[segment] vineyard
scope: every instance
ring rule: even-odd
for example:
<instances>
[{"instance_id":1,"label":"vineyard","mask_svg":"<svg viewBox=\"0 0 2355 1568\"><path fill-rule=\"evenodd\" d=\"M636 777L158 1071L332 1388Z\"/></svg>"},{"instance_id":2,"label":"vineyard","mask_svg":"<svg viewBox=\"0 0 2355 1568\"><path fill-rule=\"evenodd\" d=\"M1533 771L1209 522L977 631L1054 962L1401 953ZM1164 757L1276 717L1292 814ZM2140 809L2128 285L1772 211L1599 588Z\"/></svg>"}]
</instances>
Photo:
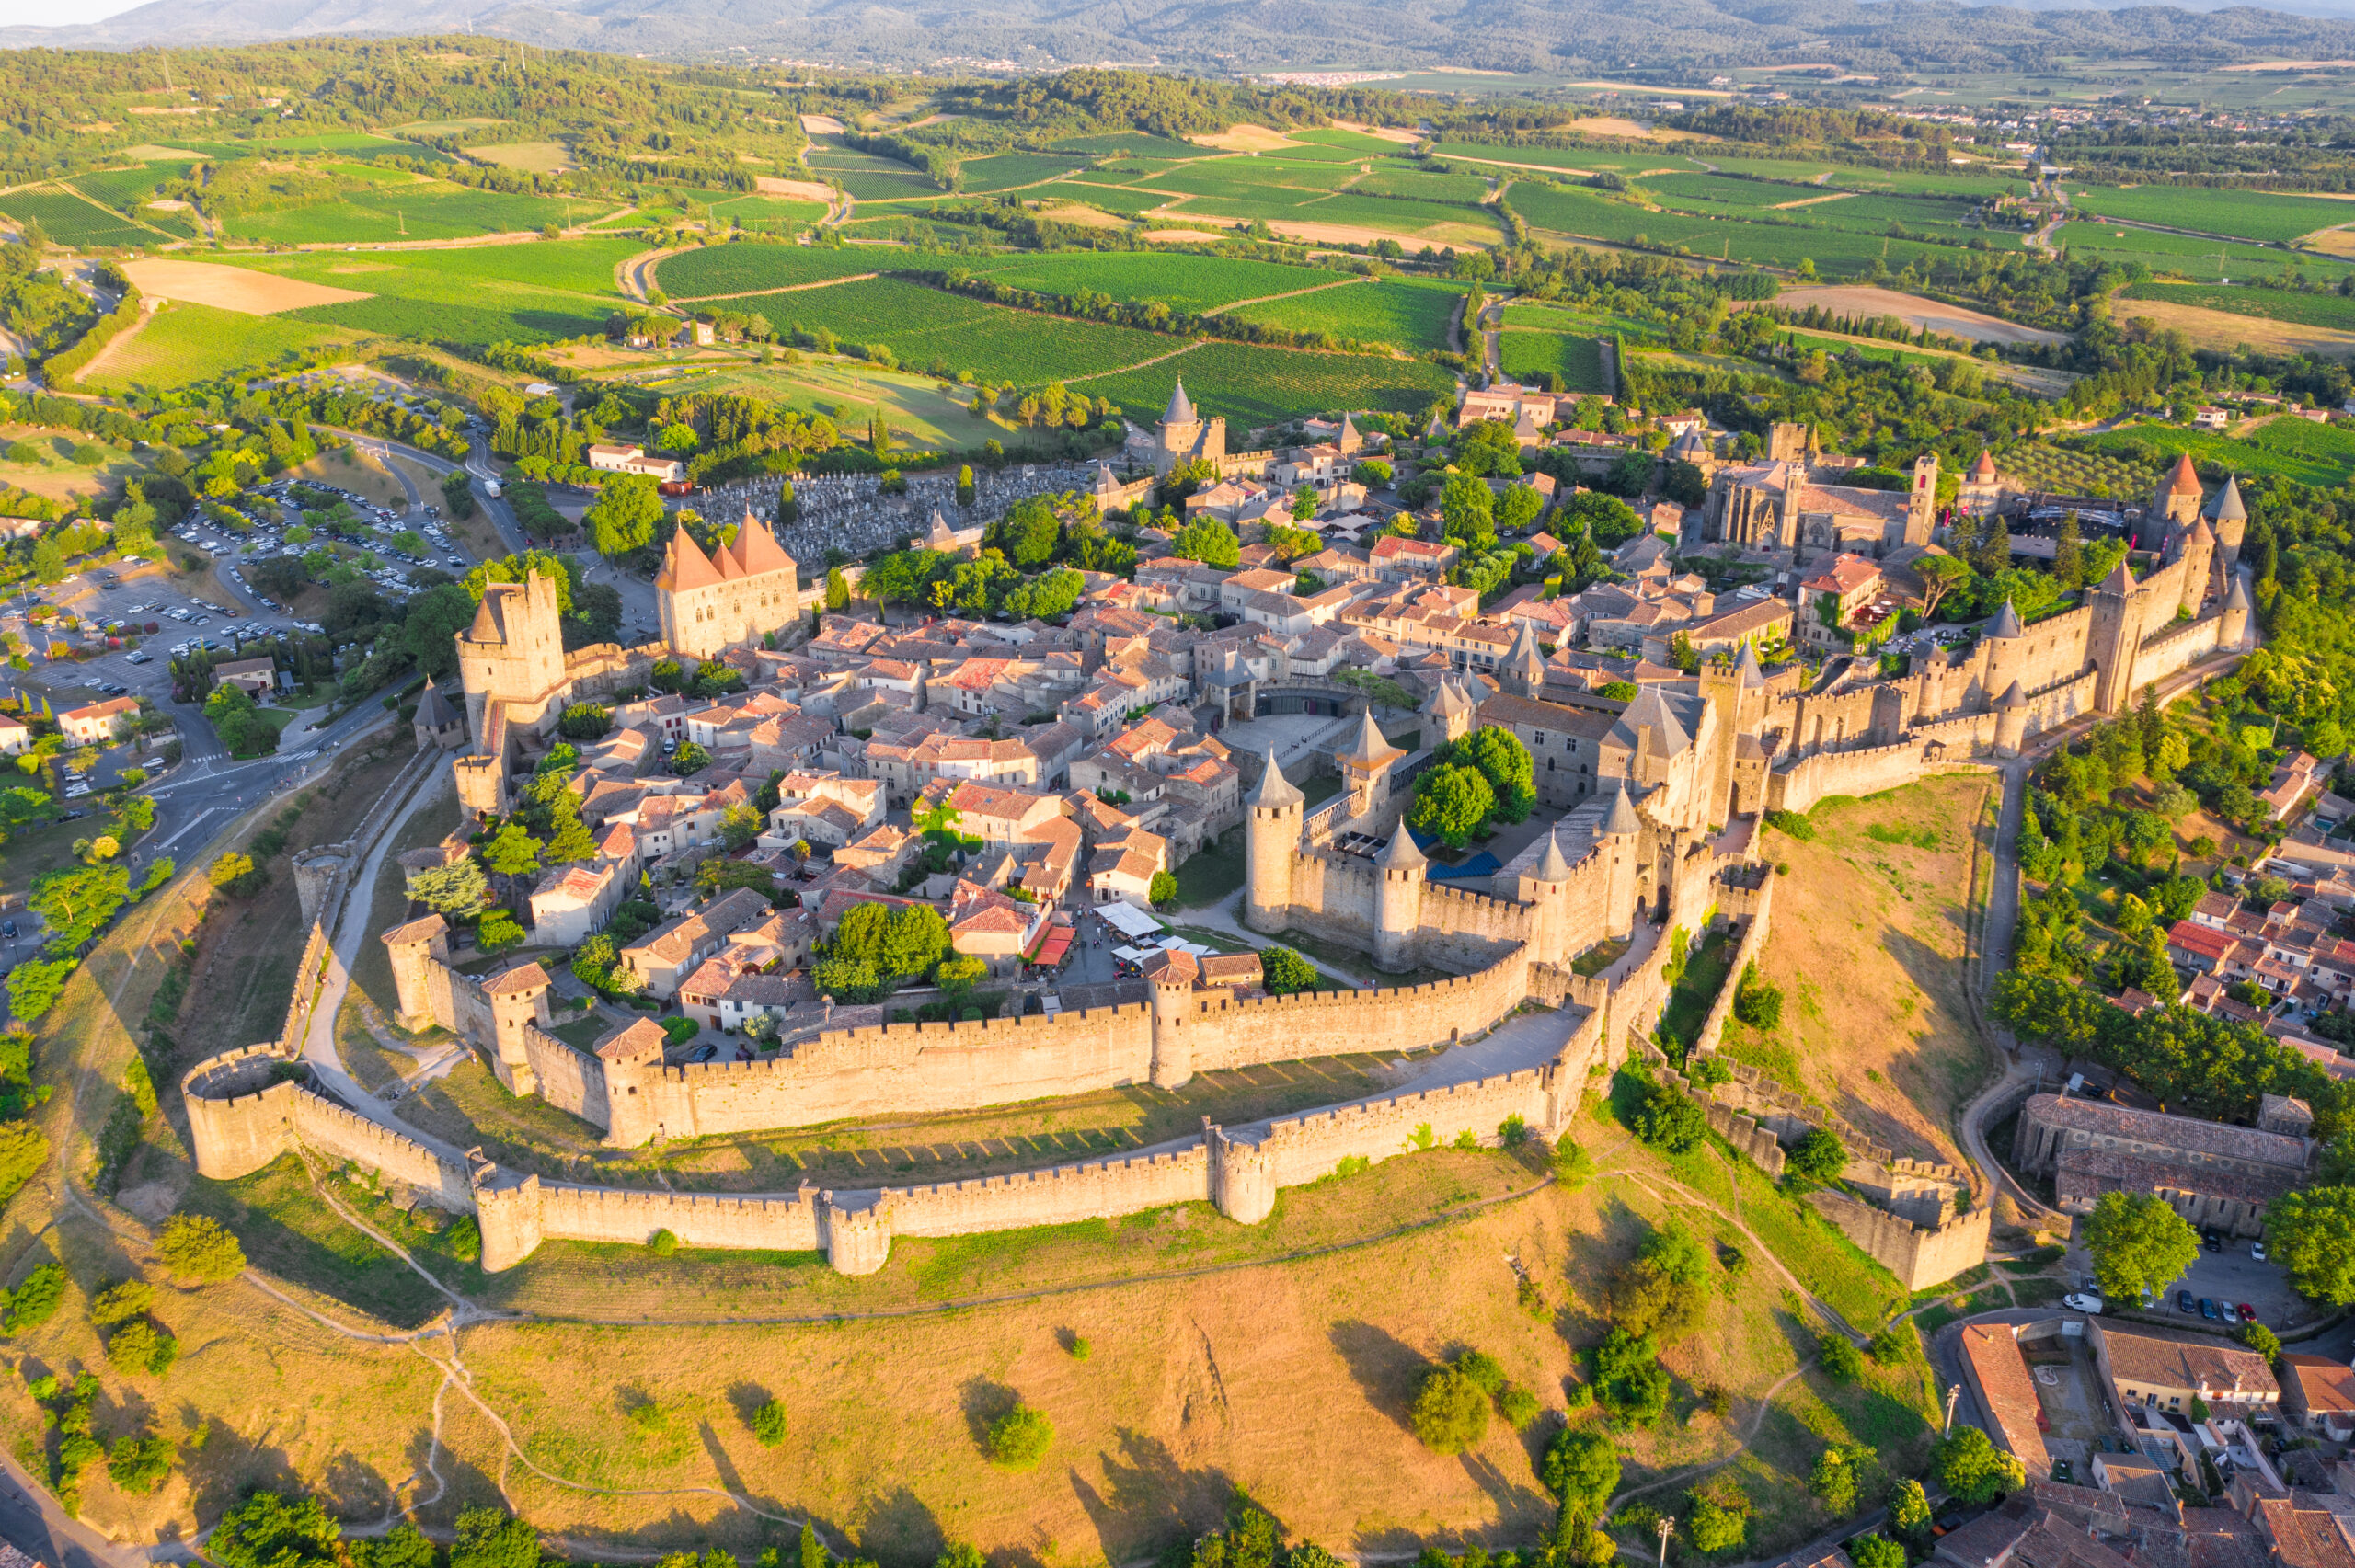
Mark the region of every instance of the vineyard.
<instances>
[{"instance_id":1,"label":"vineyard","mask_svg":"<svg viewBox=\"0 0 2355 1568\"><path fill-rule=\"evenodd\" d=\"M1211 341L1154 365L1082 382L1076 389L1112 399L1133 419L1148 423L1158 417L1181 372L1190 398L1204 411L1228 418L1232 449L1249 427L1343 409L1389 411L1421 417L1436 406L1453 404L1454 377L1435 364L1371 356L1324 354Z\"/></svg>"},{"instance_id":2,"label":"vineyard","mask_svg":"<svg viewBox=\"0 0 2355 1568\"><path fill-rule=\"evenodd\" d=\"M108 349L96 373L84 373L82 383L98 391L170 390L247 373L310 349L353 337L350 333L286 316L258 316L175 301L160 310L129 337Z\"/></svg>"},{"instance_id":3,"label":"vineyard","mask_svg":"<svg viewBox=\"0 0 2355 1568\"><path fill-rule=\"evenodd\" d=\"M2198 307L2234 315L2355 332L2355 298L2315 291L2146 281L2127 287L2121 297ZM2121 316L2131 316L2131 309L2114 313Z\"/></svg>"},{"instance_id":4,"label":"vineyard","mask_svg":"<svg viewBox=\"0 0 2355 1568\"><path fill-rule=\"evenodd\" d=\"M967 193L992 193L1054 179L1080 166L1074 159L1037 154L1017 153L981 158L963 164L959 170L959 189Z\"/></svg>"},{"instance_id":5,"label":"vineyard","mask_svg":"<svg viewBox=\"0 0 2355 1568\"><path fill-rule=\"evenodd\" d=\"M1809 259L1826 276L1845 277L1865 271L1876 259L1895 269L1913 260L1925 263L1953 257L1952 247L1816 224L1793 213L1790 223L1766 224L1649 209L1583 189L1516 182L1506 198L1526 222L1540 228L1572 235L1658 247L1672 246L1698 257L1788 268Z\"/></svg>"},{"instance_id":6,"label":"vineyard","mask_svg":"<svg viewBox=\"0 0 2355 1568\"><path fill-rule=\"evenodd\" d=\"M2073 206L2095 215L2257 241L2288 242L2317 230L2355 222L2355 202L2251 190L2166 186L2120 188L2086 187L2071 190Z\"/></svg>"},{"instance_id":7,"label":"vineyard","mask_svg":"<svg viewBox=\"0 0 2355 1568\"><path fill-rule=\"evenodd\" d=\"M813 331L823 327L847 343L888 346L901 362L912 366L937 366L952 373L969 370L982 377L1036 385L1130 366L1183 347L1181 340L1147 332L1004 307L894 279L877 278L782 296L762 306L775 326Z\"/></svg>"},{"instance_id":8,"label":"vineyard","mask_svg":"<svg viewBox=\"0 0 2355 1568\"><path fill-rule=\"evenodd\" d=\"M959 259L950 256L912 251L875 252L871 250L772 244L737 244L694 248L664 258L656 268L655 283L675 300L686 301L787 288L879 271L947 268Z\"/></svg>"},{"instance_id":9,"label":"vineyard","mask_svg":"<svg viewBox=\"0 0 2355 1568\"><path fill-rule=\"evenodd\" d=\"M1594 338L1510 327L1499 336L1499 353L1503 371L1511 378L1525 381L1548 372L1560 377L1566 390L1600 394L1611 391L1603 368L1602 341Z\"/></svg>"},{"instance_id":10,"label":"vineyard","mask_svg":"<svg viewBox=\"0 0 2355 1568\"><path fill-rule=\"evenodd\" d=\"M585 200L504 194L422 179L362 189L350 184L333 200L297 206L224 215L221 226L232 236L293 246L469 237L487 234L525 232L586 215L597 208Z\"/></svg>"},{"instance_id":11,"label":"vineyard","mask_svg":"<svg viewBox=\"0 0 2355 1568\"><path fill-rule=\"evenodd\" d=\"M340 254L272 258L254 263L256 270L372 293L371 299L309 307L292 314L306 321L430 341L478 346L495 342L542 343L600 332L619 300L614 289L613 267L639 248L633 240L593 239L429 252L376 251L362 258Z\"/></svg>"},{"instance_id":12,"label":"vineyard","mask_svg":"<svg viewBox=\"0 0 2355 1568\"><path fill-rule=\"evenodd\" d=\"M2233 243L2137 228L2114 229L2082 220L2067 223L2054 235L2055 243L2074 253L2098 252L2102 259L2119 264L2140 261L2155 272L2174 273L2211 283L2226 277L2245 280L2300 271L2332 285L2350 272L2347 263L2309 252L2290 253L2248 243Z\"/></svg>"},{"instance_id":13,"label":"vineyard","mask_svg":"<svg viewBox=\"0 0 2355 1568\"><path fill-rule=\"evenodd\" d=\"M964 260L967 269L1010 287L1067 296L1089 290L1125 302L1161 302L1176 312L1198 315L1242 301L1337 283L1347 275L1308 267L1182 253L1105 252L988 257Z\"/></svg>"},{"instance_id":14,"label":"vineyard","mask_svg":"<svg viewBox=\"0 0 2355 1568\"><path fill-rule=\"evenodd\" d=\"M51 188L0 195L0 214L20 222L37 222L54 243L79 247L144 245L155 241L155 234L78 197Z\"/></svg>"},{"instance_id":15,"label":"vineyard","mask_svg":"<svg viewBox=\"0 0 2355 1568\"><path fill-rule=\"evenodd\" d=\"M2188 452L2196 463L2216 463L2242 475L2270 475L2321 487L2337 487L2355 473L2355 436L2291 420L2312 434L2273 433L2277 426L2269 425L2256 434L2273 439L2237 439L2214 431L2155 426L2130 426L2089 439L2094 451L2117 454L2153 468L2162 468L2180 453Z\"/></svg>"},{"instance_id":16,"label":"vineyard","mask_svg":"<svg viewBox=\"0 0 2355 1568\"><path fill-rule=\"evenodd\" d=\"M1336 340L1385 343L1409 354L1449 348L1447 328L1464 290L1453 284L1391 280L1376 282L1353 284L1259 303L1229 314L1236 318L1303 332L1324 332Z\"/></svg>"}]
</instances>

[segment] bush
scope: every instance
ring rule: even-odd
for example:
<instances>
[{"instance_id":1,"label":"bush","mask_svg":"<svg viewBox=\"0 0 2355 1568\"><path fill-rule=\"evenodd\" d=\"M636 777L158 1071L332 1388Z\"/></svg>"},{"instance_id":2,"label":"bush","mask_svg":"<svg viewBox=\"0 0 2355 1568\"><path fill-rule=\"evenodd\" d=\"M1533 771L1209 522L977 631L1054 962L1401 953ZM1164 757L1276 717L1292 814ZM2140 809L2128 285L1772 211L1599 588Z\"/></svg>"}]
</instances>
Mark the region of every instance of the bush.
<instances>
[{"instance_id":1,"label":"bush","mask_svg":"<svg viewBox=\"0 0 2355 1568\"><path fill-rule=\"evenodd\" d=\"M1734 1009L1736 1017L1744 1024L1763 1030L1774 1029L1779 1024L1783 1002L1783 994L1779 989L1759 979L1754 963L1745 967L1736 995Z\"/></svg>"},{"instance_id":2,"label":"bush","mask_svg":"<svg viewBox=\"0 0 2355 1568\"><path fill-rule=\"evenodd\" d=\"M1454 1367L1491 1398L1500 1395L1507 1382L1505 1371L1495 1357L1484 1352L1473 1350L1463 1353L1453 1362Z\"/></svg>"},{"instance_id":3,"label":"bush","mask_svg":"<svg viewBox=\"0 0 2355 1568\"><path fill-rule=\"evenodd\" d=\"M1444 1366L1431 1369L1425 1377L1410 1411L1410 1425L1418 1438L1435 1454L1454 1455L1477 1443L1485 1434L1490 1408L1490 1397L1472 1377L1457 1367Z\"/></svg>"},{"instance_id":4,"label":"bush","mask_svg":"<svg viewBox=\"0 0 2355 1568\"><path fill-rule=\"evenodd\" d=\"M212 1218L183 1213L173 1216L155 1242L158 1255L173 1275L205 1284L218 1283L235 1276L246 1267L246 1259L237 1239Z\"/></svg>"},{"instance_id":5,"label":"bush","mask_svg":"<svg viewBox=\"0 0 2355 1568\"><path fill-rule=\"evenodd\" d=\"M1854 1384L1861 1379L1865 1370L1863 1355L1847 1336L1839 1331L1828 1329L1820 1333L1818 1343L1819 1362L1823 1371L1837 1381Z\"/></svg>"},{"instance_id":6,"label":"bush","mask_svg":"<svg viewBox=\"0 0 2355 1568\"><path fill-rule=\"evenodd\" d=\"M1688 1153L1705 1141L1707 1130L1706 1115L1684 1095L1667 1086L1656 1086L1648 1093L1636 1113L1634 1130L1642 1140L1671 1155Z\"/></svg>"},{"instance_id":7,"label":"bush","mask_svg":"<svg viewBox=\"0 0 2355 1568\"><path fill-rule=\"evenodd\" d=\"M783 1445L787 1435L787 1419L785 1408L779 1401L770 1398L753 1412L750 1425L755 1437L764 1447L775 1448Z\"/></svg>"},{"instance_id":8,"label":"bush","mask_svg":"<svg viewBox=\"0 0 2355 1568\"><path fill-rule=\"evenodd\" d=\"M1528 1391L1518 1386L1509 1386L1499 1398L1499 1407L1506 1422L1515 1430L1524 1429L1536 1420L1542 1409L1539 1400Z\"/></svg>"},{"instance_id":9,"label":"bush","mask_svg":"<svg viewBox=\"0 0 2355 1568\"><path fill-rule=\"evenodd\" d=\"M669 1256L676 1252L680 1244L676 1236L667 1229L658 1229L646 1243L649 1249L659 1256Z\"/></svg>"},{"instance_id":10,"label":"bush","mask_svg":"<svg viewBox=\"0 0 2355 1568\"><path fill-rule=\"evenodd\" d=\"M96 1327L105 1328L127 1322L146 1313L152 1306L155 1297L154 1288L146 1282L133 1279L121 1282L101 1291L92 1300L90 1310L91 1321Z\"/></svg>"},{"instance_id":11,"label":"bush","mask_svg":"<svg viewBox=\"0 0 2355 1568\"><path fill-rule=\"evenodd\" d=\"M1765 818L1768 825L1794 839L1803 841L1811 841L1815 837L1815 828L1806 816L1790 811L1778 809L1766 812Z\"/></svg>"},{"instance_id":12,"label":"bush","mask_svg":"<svg viewBox=\"0 0 2355 1568\"><path fill-rule=\"evenodd\" d=\"M6 1331L15 1333L42 1326L54 1315L62 1301L68 1277L61 1265L52 1261L35 1267L15 1290L6 1293L5 1312Z\"/></svg>"},{"instance_id":13,"label":"bush","mask_svg":"<svg viewBox=\"0 0 2355 1568\"><path fill-rule=\"evenodd\" d=\"M1748 1516L1746 1510L1729 1506L1711 1497L1697 1494L1693 1497L1687 1523L1687 1539L1695 1550L1705 1553L1714 1553L1734 1550L1741 1546L1747 1538Z\"/></svg>"},{"instance_id":14,"label":"bush","mask_svg":"<svg viewBox=\"0 0 2355 1568\"><path fill-rule=\"evenodd\" d=\"M989 1425L985 1440L985 1450L990 1462L1010 1471L1030 1471L1042 1460L1053 1439L1052 1423L1041 1412L1019 1403Z\"/></svg>"}]
</instances>

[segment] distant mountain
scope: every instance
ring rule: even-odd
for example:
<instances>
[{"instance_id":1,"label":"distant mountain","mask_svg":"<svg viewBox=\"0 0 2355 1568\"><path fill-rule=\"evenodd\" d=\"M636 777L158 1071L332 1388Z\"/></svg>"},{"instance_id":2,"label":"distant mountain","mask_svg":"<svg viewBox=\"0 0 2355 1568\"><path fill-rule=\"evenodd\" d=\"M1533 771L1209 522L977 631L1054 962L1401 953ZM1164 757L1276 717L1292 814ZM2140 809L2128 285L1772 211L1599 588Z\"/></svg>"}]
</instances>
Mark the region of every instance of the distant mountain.
<instances>
[{"instance_id":1,"label":"distant mountain","mask_svg":"<svg viewBox=\"0 0 2355 1568\"><path fill-rule=\"evenodd\" d=\"M2355 59L2355 0L2280 0L2284 7L2104 6L2092 0L2028 0L2028 7L1917 0L1616 0L1554 6L1533 0L155 0L97 25L0 29L0 47L121 48L250 42L320 34L398 36L468 29L553 47L574 47L678 60L801 60L854 67L909 68L1011 61L1033 67L1142 62L1200 71L1456 66L1495 70L1674 69L1821 60L1865 72L2045 69L2072 58L2148 60L2194 68L2243 61Z\"/></svg>"}]
</instances>

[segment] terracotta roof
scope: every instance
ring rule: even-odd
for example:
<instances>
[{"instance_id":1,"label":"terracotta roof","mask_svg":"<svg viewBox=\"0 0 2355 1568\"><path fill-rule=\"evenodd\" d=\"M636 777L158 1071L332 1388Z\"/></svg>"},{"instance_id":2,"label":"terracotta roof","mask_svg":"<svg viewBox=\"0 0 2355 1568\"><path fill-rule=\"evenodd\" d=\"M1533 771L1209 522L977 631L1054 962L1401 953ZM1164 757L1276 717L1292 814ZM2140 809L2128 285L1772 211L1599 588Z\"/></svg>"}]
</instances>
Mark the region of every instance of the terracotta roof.
<instances>
[{"instance_id":1,"label":"terracotta roof","mask_svg":"<svg viewBox=\"0 0 2355 1568\"><path fill-rule=\"evenodd\" d=\"M382 933L380 940L388 945L402 945L425 942L449 929L445 918L436 913L399 925Z\"/></svg>"},{"instance_id":2,"label":"terracotta roof","mask_svg":"<svg viewBox=\"0 0 2355 1568\"><path fill-rule=\"evenodd\" d=\"M695 544L686 528L681 526L674 531L656 578L657 589L672 592L717 585L725 579L724 575Z\"/></svg>"},{"instance_id":3,"label":"terracotta roof","mask_svg":"<svg viewBox=\"0 0 2355 1568\"><path fill-rule=\"evenodd\" d=\"M660 1025L651 1018L641 1017L597 1044L595 1053L602 1060L617 1061L632 1059L649 1055L659 1057L667 1045L667 1037Z\"/></svg>"},{"instance_id":4,"label":"terracotta roof","mask_svg":"<svg viewBox=\"0 0 2355 1568\"><path fill-rule=\"evenodd\" d=\"M2051 1459L2037 1422L2041 1410L2030 1374L2012 1332L2003 1324L1973 1324L1963 1329L1958 1347L1999 1430L2002 1446L2019 1458L2027 1473L2039 1476L2051 1473Z\"/></svg>"},{"instance_id":5,"label":"terracotta roof","mask_svg":"<svg viewBox=\"0 0 2355 1568\"><path fill-rule=\"evenodd\" d=\"M2280 1392L2264 1356L2238 1345L2211 1340L2188 1339L2104 1327L2101 1332L2112 1376L2119 1383L2145 1388L2207 1389L2212 1396L2230 1402L2236 1388L2242 1396L2238 1402L2256 1402Z\"/></svg>"},{"instance_id":6,"label":"terracotta roof","mask_svg":"<svg viewBox=\"0 0 2355 1568\"><path fill-rule=\"evenodd\" d=\"M2165 485L2165 493L2172 495L2187 493L2196 495L2200 493L2200 484L2195 468L2188 452L2179 456Z\"/></svg>"},{"instance_id":7,"label":"terracotta roof","mask_svg":"<svg viewBox=\"0 0 2355 1568\"><path fill-rule=\"evenodd\" d=\"M2346 1363L2327 1357L2286 1352L2280 1357L2280 1366L2296 1386L2304 1408L2310 1413L2333 1412L2355 1412L2355 1371Z\"/></svg>"},{"instance_id":8,"label":"terracotta roof","mask_svg":"<svg viewBox=\"0 0 2355 1568\"><path fill-rule=\"evenodd\" d=\"M744 575L755 575L774 571L797 571L797 565L776 542L767 526L748 509L732 549L737 564Z\"/></svg>"},{"instance_id":9,"label":"terracotta roof","mask_svg":"<svg viewBox=\"0 0 2355 1568\"><path fill-rule=\"evenodd\" d=\"M536 962L528 962L505 971L482 985L486 995L521 995L549 988L552 983L550 979Z\"/></svg>"}]
</instances>

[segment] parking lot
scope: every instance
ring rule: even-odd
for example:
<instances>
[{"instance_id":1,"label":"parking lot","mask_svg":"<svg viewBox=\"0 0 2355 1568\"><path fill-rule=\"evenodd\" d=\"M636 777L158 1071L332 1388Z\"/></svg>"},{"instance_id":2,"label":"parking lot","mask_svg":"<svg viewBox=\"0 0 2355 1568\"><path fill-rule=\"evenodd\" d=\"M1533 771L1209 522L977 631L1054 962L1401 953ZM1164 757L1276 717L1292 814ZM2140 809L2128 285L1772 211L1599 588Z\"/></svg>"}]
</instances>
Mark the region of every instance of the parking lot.
<instances>
[{"instance_id":1,"label":"parking lot","mask_svg":"<svg viewBox=\"0 0 2355 1568\"><path fill-rule=\"evenodd\" d=\"M2223 1238L2217 1253L2203 1250L2190 1270L2166 1288L2164 1299L2149 1310L2152 1315L2173 1319L2183 1328L2196 1322L2211 1329L2222 1323L2200 1318L2195 1303L2202 1298L2236 1307L2245 1302L2256 1309L2256 1321L2276 1330L2319 1316L2319 1310L2298 1295L2277 1263L2253 1258L2248 1239ZM2090 1256L2080 1248L2073 1252L2068 1262L2073 1286L2090 1272ZM2182 1313L2177 1306L2177 1292L2189 1290L2196 1307L2190 1314Z\"/></svg>"}]
</instances>

